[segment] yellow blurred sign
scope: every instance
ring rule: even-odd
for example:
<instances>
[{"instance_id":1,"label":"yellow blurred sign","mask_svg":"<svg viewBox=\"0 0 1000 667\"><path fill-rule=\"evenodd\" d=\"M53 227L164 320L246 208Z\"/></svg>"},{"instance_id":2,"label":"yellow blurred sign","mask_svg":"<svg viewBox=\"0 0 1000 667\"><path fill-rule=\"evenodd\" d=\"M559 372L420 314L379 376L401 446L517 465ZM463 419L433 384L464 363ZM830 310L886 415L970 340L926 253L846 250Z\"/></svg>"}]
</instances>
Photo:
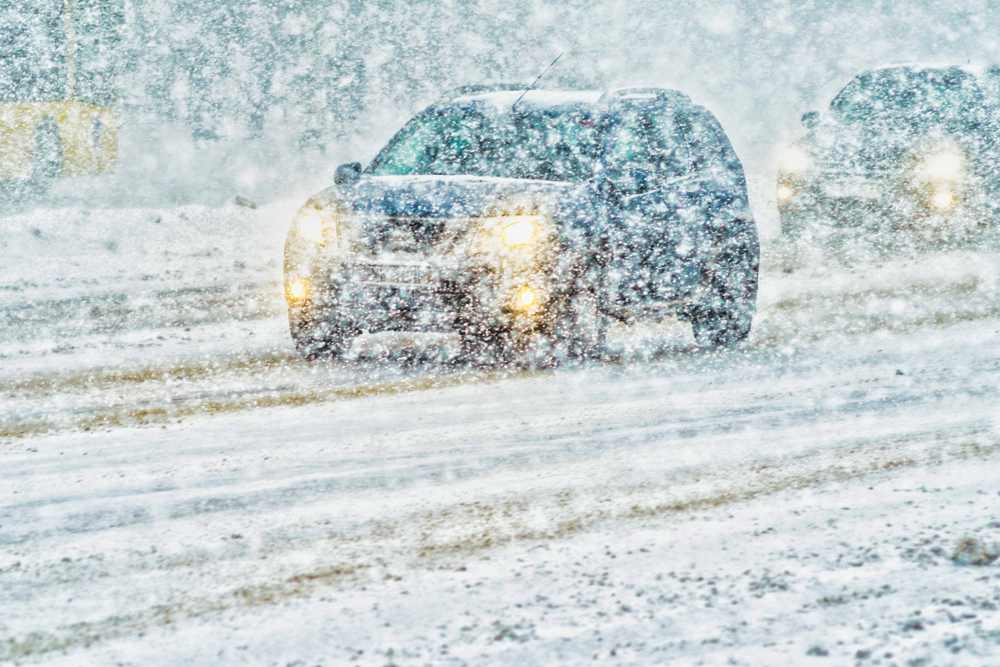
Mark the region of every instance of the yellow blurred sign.
<instances>
[{"instance_id":1,"label":"yellow blurred sign","mask_svg":"<svg viewBox=\"0 0 1000 667\"><path fill-rule=\"evenodd\" d=\"M43 184L61 176L95 175L111 170L116 163L118 152L118 122L107 83L111 78L105 70L120 27L114 20L120 16L115 9L117 0L5 0L0 8L0 49L5 53L0 69L0 181L36 181Z\"/></svg>"}]
</instances>

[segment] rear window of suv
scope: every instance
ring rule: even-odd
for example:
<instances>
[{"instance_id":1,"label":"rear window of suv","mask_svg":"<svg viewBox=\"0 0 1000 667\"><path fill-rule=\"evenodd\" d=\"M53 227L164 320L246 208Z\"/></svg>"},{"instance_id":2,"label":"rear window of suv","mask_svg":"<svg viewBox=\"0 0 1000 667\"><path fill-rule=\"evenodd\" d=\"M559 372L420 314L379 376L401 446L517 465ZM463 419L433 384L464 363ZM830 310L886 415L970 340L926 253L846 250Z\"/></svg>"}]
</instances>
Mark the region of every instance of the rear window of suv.
<instances>
[{"instance_id":1,"label":"rear window of suv","mask_svg":"<svg viewBox=\"0 0 1000 667\"><path fill-rule=\"evenodd\" d=\"M893 69L865 72L850 82L831 102L831 110L843 121L849 123L884 122L896 122L916 125L945 123L955 121L974 121L985 106L984 95L974 76L957 68L916 70L908 69Z\"/></svg>"}]
</instances>

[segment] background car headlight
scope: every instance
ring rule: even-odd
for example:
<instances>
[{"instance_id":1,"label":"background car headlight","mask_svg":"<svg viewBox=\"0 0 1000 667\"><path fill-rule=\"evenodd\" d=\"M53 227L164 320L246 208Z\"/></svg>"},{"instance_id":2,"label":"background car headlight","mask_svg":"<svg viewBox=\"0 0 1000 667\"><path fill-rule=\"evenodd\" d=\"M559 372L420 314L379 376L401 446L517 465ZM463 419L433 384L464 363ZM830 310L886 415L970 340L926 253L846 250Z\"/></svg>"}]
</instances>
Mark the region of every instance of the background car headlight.
<instances>
[{"instance_id":1,"label":"background car headlight","mask_svg":"<svg viewBox=\"0 0 1000 667\"><path fill-rule=\"evenodd\" d=\"M811 155L805 149L799 146L789 146L783 151L779 157L779 167L780 171L793 174L800 174L808 170L812 163Z\"/></svg>"},{"instance_id":2,"label":"background car headlight","mask_svg":"<svg viewBox=\"0 0 1000 667\"><path fill-rule=\"evenodd\" d=\"M790 185L783 183L778 185L776 192L778 203L783 204L790 202L796 194L796 190Z\"/></svg>"},{"instance_id":3,"label":"background car headlight","mask_svg":"<svg viewBox=\"0 0 1000 667\"><path fill-rule=\"evenodd\" d=\"M953 147L945 147L929 154L922 158L918 164L916 174L920 179L926 182L953 182L961 179L964 171L964 159L961 151Z\"/></svg>"},{"instance_id":4,"label":"background car headlight","mask_svg":"<svg viewBox=\"0 0 1000 667\"><path fill-rule=\"evenodd\" d=\"M942 188L935 191L930 197L929 202L933 209L942 212L948 211L955 207L956 203L956 197L953 191L949 188Z\"/></svg>"}]
</instances>

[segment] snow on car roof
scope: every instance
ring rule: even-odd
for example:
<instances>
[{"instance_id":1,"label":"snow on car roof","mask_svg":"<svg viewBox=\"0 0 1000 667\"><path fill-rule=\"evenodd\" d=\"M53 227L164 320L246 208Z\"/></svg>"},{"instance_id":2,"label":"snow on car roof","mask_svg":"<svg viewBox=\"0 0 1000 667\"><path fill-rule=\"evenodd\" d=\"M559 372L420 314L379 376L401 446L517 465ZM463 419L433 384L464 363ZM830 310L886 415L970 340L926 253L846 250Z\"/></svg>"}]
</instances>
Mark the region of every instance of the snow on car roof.
<instances>
[{"instance_id":1,"label":"snow on car roof","mask_svg":"<svg viewBox=\"0 0 1000 667\"><path fill-rule=\"evenodd\" d=\"M505 108L509 109L523 94L524 96L519 105L546 108L577 105L592 105L597 103L603 95L602 91L584 90L532 90L525 93L521 91L495 91L475 93L454 98L450 103L483 103L491 105L499 109Z\"/></svg>"},{"instance_id":2,"label":"snow on car roof","mask_svg":"<svg viewBox=\"0 0 1000 667\"><path fill-rule=\"evenodd\" d=\"M974 76L978 76L984 72L984 66L967 64L964 65L945 62L900 62L885 64L860 71L880 72L901 69L907 69L916 71L929 70L943 70L956 69L965 72Z\"/></svg>"}]
</instances>

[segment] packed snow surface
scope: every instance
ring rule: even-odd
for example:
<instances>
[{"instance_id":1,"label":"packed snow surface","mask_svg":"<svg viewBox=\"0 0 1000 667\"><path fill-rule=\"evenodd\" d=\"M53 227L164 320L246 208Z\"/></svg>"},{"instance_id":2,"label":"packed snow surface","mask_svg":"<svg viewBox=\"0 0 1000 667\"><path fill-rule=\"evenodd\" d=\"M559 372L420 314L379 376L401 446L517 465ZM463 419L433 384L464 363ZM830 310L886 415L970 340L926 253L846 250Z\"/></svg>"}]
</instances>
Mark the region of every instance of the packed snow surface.
<instances>
[{"instance_id":1,"label":"packed snow surface","mask_svg":"<svg viewBox=\"0 0 1000 667\"><path fill-rule=\"evenodd\" d=\"M236 207L123 210L41 210L5 219L0 301L0 662L31 664L580 664L595 658L607 664L1000 664L1000 483L998 255L967 249L845 266L766 243L759 317L751 340L742 350L711 354L694 349L686 325L668 322L615 330L608 361L549 370L472 368L455 361L452 340L439 337L374 336L356 341L345 362L309 364L294 358L287 337L279 286L281 240L298 201L252 209Z\"/></svg>"}]
</instances>

